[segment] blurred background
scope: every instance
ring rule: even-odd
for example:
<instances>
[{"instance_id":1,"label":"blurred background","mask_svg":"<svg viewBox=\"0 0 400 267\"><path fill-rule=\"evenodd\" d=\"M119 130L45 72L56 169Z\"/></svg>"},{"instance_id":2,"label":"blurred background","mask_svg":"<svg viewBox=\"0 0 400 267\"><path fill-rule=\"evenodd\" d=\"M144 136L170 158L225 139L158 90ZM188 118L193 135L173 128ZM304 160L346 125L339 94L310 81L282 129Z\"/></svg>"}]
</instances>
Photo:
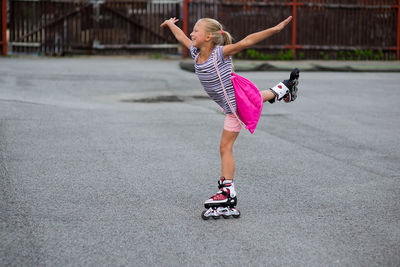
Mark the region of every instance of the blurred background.
<instances>
[{"instance_id":1,"label":"blurred background","mask_svg":"<svg viewBox=\"0 0 400 267\"><path fill-rule=\"evenodd\" d=\"M167 18L176 17L180 19L178 25L189 35L196 21L204 16L218 19L237 41L249 34L275 25L288 16L293 16L293 23L283 32L239 54L236 58L270 60L305 60L309 59L334 60L400 60L400 0L254 0L250 1L236 0L91 0L1 0L1 29L0 46L3 55L24 54L59 56L82 54L87 55L99 54L104 55L148 54L188 56L187 51L180 46L167 28L160 29L159 25Z\"/></svg>"}]
</instances>

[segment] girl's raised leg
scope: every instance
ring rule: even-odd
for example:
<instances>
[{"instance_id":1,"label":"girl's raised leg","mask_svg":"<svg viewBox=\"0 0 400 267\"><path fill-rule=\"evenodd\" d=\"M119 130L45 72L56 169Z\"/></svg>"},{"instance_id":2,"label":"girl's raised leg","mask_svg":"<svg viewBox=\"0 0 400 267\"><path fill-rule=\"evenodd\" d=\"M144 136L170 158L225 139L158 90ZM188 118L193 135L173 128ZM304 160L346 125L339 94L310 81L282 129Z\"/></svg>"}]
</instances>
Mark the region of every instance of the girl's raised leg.
<instances>
[{"instance_id":1,"label":"girl's raised leg","mask_svg":"<svg viewBox=\"0 0 400 267\"><path fill-rule=\"evenodd\" d=\"M272 90L268 89L269 90L265 90L261 91L261 93L263 100L264 104L267 101L274 99L276 96L273 92Z\"/></svg>"}]
</instances>

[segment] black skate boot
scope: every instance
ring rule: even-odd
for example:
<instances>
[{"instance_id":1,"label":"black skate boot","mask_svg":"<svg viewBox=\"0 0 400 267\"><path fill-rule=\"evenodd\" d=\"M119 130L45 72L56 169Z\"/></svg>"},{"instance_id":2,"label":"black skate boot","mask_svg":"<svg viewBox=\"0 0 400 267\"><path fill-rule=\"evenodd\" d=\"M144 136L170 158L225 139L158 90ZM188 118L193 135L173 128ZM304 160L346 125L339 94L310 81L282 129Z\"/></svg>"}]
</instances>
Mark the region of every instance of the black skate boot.
<instances>
[{"instance_id":1,"label":"black skate boot","mask_svg":"<svg viewBox=\"0 0 400 267\"><path fill-rule=\"evenodd\" d=\"M274 93L277 97L268 101L271 103L271 104L275 102L275 98L279 101L283 100L287 103L294 101L297 97L298 87L299 73L300 73L299 69L295 68L296 69L293 69L290 75L290 79L289 80L285 80L277 85L271 89Z\"/></svg>"},{"instance_id":2,"label":"black skate boot","mask_svg":"<svg viewBox=\"0 0 400 267\"><path fill-rule=\"evenodd\" d=\"M240 215L240 211L234 207L237 205L237 200L236 193L233 182L227 182L225 178L222 176L218 182L218 186L219 190L216 195L210 198L205 201L204 205L207 210L203 211L202 217L205 221L211 217L217 220L221 215L225 218L230 218L228 217L232 216L237 219Z\"/></svg>"}]
</instances>

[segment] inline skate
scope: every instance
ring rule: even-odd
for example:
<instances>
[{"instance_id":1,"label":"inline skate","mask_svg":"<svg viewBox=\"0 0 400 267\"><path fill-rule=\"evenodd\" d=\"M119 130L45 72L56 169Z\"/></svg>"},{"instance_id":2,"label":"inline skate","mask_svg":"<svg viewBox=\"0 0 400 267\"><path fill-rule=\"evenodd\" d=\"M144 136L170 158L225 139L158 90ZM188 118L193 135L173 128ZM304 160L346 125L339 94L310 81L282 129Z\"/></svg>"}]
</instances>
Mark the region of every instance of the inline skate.
<instances>
[{"instance_id":1,"label":"inline skate","mask_svg":"<svg viewBox=\"0 0 400 267\"><path fill-rule=\"evenodd\" d=\"M290 79L289 80L285 80L277 85L271 88L272 92L273 91L276 96L277 97L270 100L269 101L271 104L275 102L275 98L279 101L283 100L287 103L294 101L297 97L299 78L299 76L300 70L296 68L294 69L293 69L290 75Z\"/></svg>"},{"instance_id":2,"label":"inline skate","mask_svg":"<svg viewBox=\"0 0 400 267\"><path fill-rule=\"evenodd\" d=\"M218 182L218 186L219 190L216 195L206 200L204 204L206 210L202 212L202 218L207 221L209 218L218 219L221 217L228 218L231 216L235 218L240 217L240 211L236 207L237 203L237 199L236 192L234 188L234 184L231 180L227 180L222 176Z\"/></svg>"}]
</instances>

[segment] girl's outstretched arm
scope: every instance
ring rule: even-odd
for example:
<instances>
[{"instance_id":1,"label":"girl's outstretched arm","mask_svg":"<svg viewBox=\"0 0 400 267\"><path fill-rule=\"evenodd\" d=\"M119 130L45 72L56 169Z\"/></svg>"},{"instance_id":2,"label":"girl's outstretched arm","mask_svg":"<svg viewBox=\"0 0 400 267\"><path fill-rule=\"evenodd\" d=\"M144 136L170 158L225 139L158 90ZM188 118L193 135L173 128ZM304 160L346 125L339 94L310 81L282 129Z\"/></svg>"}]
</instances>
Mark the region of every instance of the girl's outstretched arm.
<instances>
[{"instance_id":1,"label":"girl's outstretched arm","mask_svg":"<svg viewBox=\"0 0 400 267\"><path fill-rule=\"evenodd\" d=\"M178 41L188 49L190 49L191 41L179 27L174 24L179 21L179 20L174 17L175 18L170 18L169 20L165 20L160 26L161 27L168 26L175 37Z\"/></svg>"},{"instance_id":2,"label":"girl's outstretched arm","mask_svg":"<svg viewBox=\"0 0 400 267\"><path fill-rule=\"evenodd\" d=\"M280 32L292 19L292 15L274 27L258 32L249 35L240 41L234 44L229 45L225 45L223 48L223 53L224 57L232 56L249 47L264 40L265 39L275 34Z\"/></svg>"}]
</instances>

